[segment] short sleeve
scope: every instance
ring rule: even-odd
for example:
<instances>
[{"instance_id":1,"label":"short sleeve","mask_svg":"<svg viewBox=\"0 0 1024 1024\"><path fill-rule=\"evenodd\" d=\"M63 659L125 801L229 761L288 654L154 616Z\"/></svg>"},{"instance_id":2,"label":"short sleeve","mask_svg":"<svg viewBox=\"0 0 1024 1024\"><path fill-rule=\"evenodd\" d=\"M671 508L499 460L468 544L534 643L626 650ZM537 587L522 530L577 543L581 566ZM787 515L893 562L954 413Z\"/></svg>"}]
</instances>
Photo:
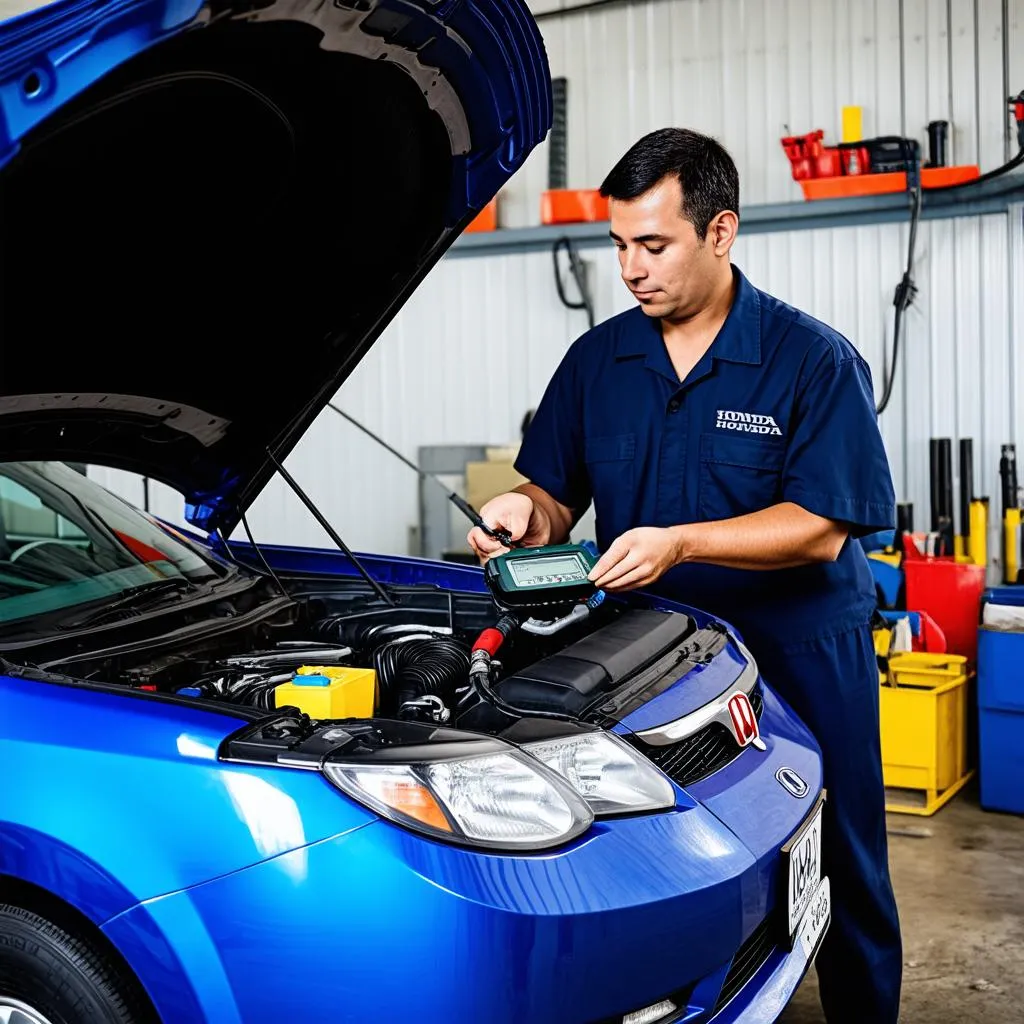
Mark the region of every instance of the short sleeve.
<instances>
[{"instance_id":1,"label":"short sleeve","mask_svg":"<svg viewBox=\"0 0 1024 1024\"><path fill-rule=\"evenodd\" d=\"M583 423L582 390L577 363L578 345L571 347L548 384L525 436L515 463L516 470L568 508L578 512L588 507L592 497L583 454Z\"/></svg>"},{"instance_id":2,"label":"short sleeve","mask_svg":"<svg viewBox=\"0 0 1024 1024\"><path fill-rule=\"evenodd\" d=\"M795 503L815 514L847 524L854 538L895 527L895 498L890 468L877 422L870 369L858 355L836 357L830 349L812 366L801 382L795 405L783 475L782 500Z\"/></svg>"}]
</instances>

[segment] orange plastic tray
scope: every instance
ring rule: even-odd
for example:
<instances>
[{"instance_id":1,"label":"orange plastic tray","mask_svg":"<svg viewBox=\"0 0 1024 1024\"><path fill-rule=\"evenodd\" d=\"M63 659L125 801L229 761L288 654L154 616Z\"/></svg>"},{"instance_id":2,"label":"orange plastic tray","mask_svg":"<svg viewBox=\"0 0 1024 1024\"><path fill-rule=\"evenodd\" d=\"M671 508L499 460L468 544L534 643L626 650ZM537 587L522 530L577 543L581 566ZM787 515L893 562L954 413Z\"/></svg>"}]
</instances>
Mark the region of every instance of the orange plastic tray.
<instances>
[{"instance_id":1,"label":"orange plastic tray","mask_svg":"<svg viewBox=\"0 0 1024 1024\"><path fill-rule=\"evenodd\" d=\"M608 219L608 200L600 195L599 190L549 190L541 194L541 222L546 225L555 224L604 221Z\"/></svg>"},{"instance_id":2,"label":"orange plastic tray","mask_svg":"<svg viewBox=\"0 0 1024 1024\"><path fill-rule=\"evenodd\" d=\"M481 232L489 232L497 229L497 198L490 201L470 223L465 229L464 233Z\"/></svg>"},{"instance_id":3,"label":"orange plastic tray","mask_svg":"<svg viewBox=\"0 0 1024 1024\"><path fill-rule=\"evenodd\" d=\"M829 199L906 191L906 174L902 172L843 176L801 180L800 184L807 200ZM922 186L925 190L969 181L978 177L980 172L976 164L941 168L924 168L921 173Z\"/></svg>"}]
</instances>

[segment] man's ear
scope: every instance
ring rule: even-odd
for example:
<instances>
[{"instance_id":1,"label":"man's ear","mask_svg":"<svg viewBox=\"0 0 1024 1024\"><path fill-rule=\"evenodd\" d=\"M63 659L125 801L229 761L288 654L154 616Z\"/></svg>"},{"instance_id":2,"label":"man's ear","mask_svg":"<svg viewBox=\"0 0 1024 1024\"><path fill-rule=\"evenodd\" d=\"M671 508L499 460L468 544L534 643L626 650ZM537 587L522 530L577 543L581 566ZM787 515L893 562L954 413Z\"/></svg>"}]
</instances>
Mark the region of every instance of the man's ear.
<instances>
[{"instance_id":1,"label":"man's ear","mask_svg":"<svg viewBox=\"0 0 1024 1024\"><path fill-rule=\"evenodd\" d=\"M725 210L718 213L709 225L707 237L716 256L727 257L738 234L738 215L733 211Z\"/></svg>"}]
</instances>

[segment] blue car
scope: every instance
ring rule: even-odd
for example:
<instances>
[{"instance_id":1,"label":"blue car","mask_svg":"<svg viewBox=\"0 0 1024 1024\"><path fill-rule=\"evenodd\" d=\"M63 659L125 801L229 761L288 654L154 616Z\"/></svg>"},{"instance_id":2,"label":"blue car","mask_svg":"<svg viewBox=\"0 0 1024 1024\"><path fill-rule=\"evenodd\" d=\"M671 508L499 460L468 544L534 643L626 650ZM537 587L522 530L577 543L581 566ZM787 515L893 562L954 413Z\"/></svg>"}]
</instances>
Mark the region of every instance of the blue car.
<instances>
[{"instance_id":1,"label":"blue car","mask_svg":"<svg viewBox=\"0 0 1024 1024\"><path fill-rule=\"evenodd\" d=\"M0 27L0 1024L384 1024L654 1024L775 1020L809 967L829 923L830 886L821 866L821 752L803 724L774 692L729 623L650 597L582 594L571 565L581 552L524 553L504 581L475 567L350 552L236 543L229 538L275 472L295 487L297 516L309 502L281 463L429 268L545 136L551 121L549 70L536 27L520 0L58 0ZM86 477L86 464L109 465L164 481L185 496L187 532L132 506Z\"/></svg>"}]
</instances>

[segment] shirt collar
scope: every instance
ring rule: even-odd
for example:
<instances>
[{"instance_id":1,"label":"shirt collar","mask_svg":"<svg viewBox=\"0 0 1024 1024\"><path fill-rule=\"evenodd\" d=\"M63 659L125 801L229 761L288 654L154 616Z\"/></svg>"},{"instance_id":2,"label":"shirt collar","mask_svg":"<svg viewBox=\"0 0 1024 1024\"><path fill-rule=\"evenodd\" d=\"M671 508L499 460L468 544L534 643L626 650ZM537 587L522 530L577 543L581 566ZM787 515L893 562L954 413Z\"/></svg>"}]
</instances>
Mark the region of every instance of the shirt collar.
<instances>
[{"instance_id":1,"label":"shirt collar","mask_svg":"<svg viewBox=\"0 0 1024 1024\"><path fill-rule=\"evenodd\" d=\"M757 365L761 364L761 301L759 292L735 265L732 269L737 288L730 311L709 350L709 355L713 358L730 362ZM647 317L638 306L635 312L646 321L647 330L628 330L620 333L616 347L616 358L646 356L648 365L658 367L668 359L662 339L659 319Z\"/></svg>"}]
</instances>

